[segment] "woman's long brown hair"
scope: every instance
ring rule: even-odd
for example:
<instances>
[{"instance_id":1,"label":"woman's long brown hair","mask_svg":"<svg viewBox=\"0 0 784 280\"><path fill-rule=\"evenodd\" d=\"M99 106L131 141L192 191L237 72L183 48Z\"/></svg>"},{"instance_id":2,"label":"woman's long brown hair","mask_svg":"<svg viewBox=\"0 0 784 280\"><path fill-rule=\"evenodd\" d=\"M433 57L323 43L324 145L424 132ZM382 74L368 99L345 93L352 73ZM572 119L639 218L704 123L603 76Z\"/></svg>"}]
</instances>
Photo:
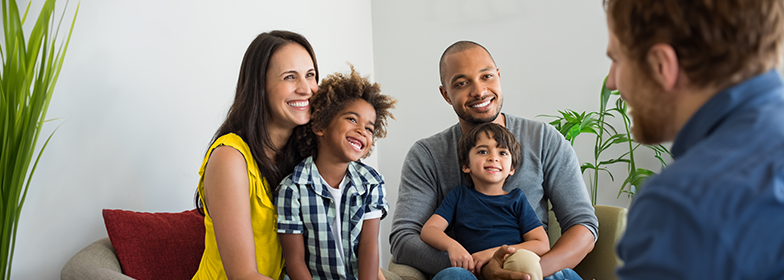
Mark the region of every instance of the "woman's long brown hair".
<instances>
[{"instance_id":1,"label":"woman's long brown hair","mask_svg":"<svg viewBox=\"0 0 784 280\"><path fill-rule=\"evenodd\" d=\"M261 173L267 180L271 189L267 191L271 193L284 177L292 172L294 167L304 158L299 154L295 140L291 136L286 145L278 150L273 144L268 129L271 118L270 104L268 104L266 94L266 75L272 55L279 49L288 44L295 43L304 47L311 56L316 74L316 82L319 78L318 67L315 54L310 44L304 36L293 32L276 30L259 34L246 51L241 66L234 101L229 110L226 119L213 136L211 144L225 134L234 133L241 137L248 145ZM197 208L204 206L198 196L198 190L195 199ZM267 157L266 149L273 151L274 157Z\"/></svg>"}]
</instances>

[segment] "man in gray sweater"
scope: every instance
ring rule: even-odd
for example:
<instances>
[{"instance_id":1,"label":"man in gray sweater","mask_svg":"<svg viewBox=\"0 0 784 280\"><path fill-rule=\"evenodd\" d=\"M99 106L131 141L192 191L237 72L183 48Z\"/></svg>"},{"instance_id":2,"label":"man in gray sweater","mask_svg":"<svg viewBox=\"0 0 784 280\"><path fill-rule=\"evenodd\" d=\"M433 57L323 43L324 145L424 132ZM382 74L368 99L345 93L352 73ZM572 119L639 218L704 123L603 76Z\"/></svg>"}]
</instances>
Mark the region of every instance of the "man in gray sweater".
<instances>
[{"instance_id":1,"label":"man in gray sweater","mask_svg":"<svg viewBox=\"0 0 784 280\"><path fill-rule=\"evenodd\" d=\"M583 180L576 155L567 141L552 127L544 123L501 113L503 98L500 83L500 72L488 51L482 46L473 42L461 41L455 43L446 49L440 60L441 85L439 89L446 102L451 105L459 118L459 123L435 135L418 141L410 148L403 165L399 191L390 239L395 262L412 266L432 276L450 265L448 255L424 243L419 235L423 225L434 212L449 191L456 186L467 184L458 162L456 145L463 133L479 123L493 122L504 126L516 136L522 148L521 166L505 185L504 190L519 188L523 191L546 229L548 222L548 200L552 203L554 212L563 230L562 236L546 255L541 256L543 275L551 275L565 268L574 268L592 249L597 236L598 223ZM496 257L481 270L486 279L527 279L527 275L501 269L500 260ZM507 248L501 248L496 256L503 256Z\"/></svg>"}]
</instances>

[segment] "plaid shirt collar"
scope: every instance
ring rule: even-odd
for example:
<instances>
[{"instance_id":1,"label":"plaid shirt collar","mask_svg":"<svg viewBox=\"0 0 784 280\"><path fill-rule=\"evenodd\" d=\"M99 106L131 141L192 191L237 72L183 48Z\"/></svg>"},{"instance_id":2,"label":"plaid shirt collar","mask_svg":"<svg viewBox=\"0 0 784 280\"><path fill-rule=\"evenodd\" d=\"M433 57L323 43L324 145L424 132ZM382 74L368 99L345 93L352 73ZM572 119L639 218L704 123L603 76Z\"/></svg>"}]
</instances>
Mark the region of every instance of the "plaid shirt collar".
<instances>
[{"instance_id":1,"label":"plaid shirt collar","mask_svg":"<svg viewBox=\"0 0 784 280\"><path fill-rule=\"evenodd\" d=\"M378 172L359 161L349 162L347 170L347 174L349 182L345 187L353 188L352 192L363 195L368 191L369 186L374 185L379 185L383 180ZM315 194L324 197L331 197L330 192L325 188L329 186L320 182L323 182L314 161L312 155L304 160L303 164L296 166L295 171L292 175L291 179L294 184L301 185L306 185L311 187Z\"/></svg>"}]
</instances>

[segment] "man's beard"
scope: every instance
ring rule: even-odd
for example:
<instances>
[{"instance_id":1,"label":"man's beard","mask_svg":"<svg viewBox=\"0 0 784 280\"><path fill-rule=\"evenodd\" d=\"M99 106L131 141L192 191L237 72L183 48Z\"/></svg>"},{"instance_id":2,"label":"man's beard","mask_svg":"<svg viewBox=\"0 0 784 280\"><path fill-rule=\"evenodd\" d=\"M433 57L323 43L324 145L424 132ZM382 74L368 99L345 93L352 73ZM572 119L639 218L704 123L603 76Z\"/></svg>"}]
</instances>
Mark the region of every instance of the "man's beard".
<instances>
[{"instance_id":1,"label":"man's beard","mask_svg":"<svg viewBox=\"0 0 784 280\"><path fill-rule=\"evenodd\" d=\"M674 135L670 135L675 115L674 112L674 101L666 95L660 85L652 83L645 83L646 87L639 88L646 88L646 92L640 92L641 95L634 98L635 104L639 105L632 107L631 103L627 101L630 108L629 114L632 119L633 124L631 129L634 140L640 143L651 145L673 140Z\"/></svg>"},{"instance_id":2,"label":"man's beard","mask_svg":"<svg viewBox=\"0 0 784 280\"><path fill-rule=\"evenodd\" d=\"M503 104L502 100L497 100L498 107L493 115L489 117L483 118L477 118L461 108L460 110L455 110L455 111L459 118L465 121L474 125L492 122L497 118L501 111Z\"/></svg>"}]
</instances>

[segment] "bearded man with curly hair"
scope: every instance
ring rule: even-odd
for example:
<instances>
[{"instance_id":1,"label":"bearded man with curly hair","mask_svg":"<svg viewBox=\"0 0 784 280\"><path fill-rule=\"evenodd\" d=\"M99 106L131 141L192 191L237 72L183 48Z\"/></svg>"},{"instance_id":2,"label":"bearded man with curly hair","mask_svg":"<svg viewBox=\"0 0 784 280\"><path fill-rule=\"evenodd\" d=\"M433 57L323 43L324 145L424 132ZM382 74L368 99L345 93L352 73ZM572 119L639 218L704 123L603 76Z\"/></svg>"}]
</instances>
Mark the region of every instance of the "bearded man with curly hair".
<instances>
[{"instance_id":1,"label":"bearded man with curly hair","mask_svg":"<svg viewBox=\"0 0 784 280\"><path fill-rule=\"evenodd\" d=\"M608 55L612 61L606 87L618 90L631 109L633 135L638 142L649 144L672 141L673 162L657 176L649 179L638 193L628 215L627 229L617 249L624 266L617 271L621 279L782 279L784 275L784 239L781 234L784 223L784 83L776 67L779 63L784 32L784 0L605 0L609 32Z\"/></svg>"}]
</instances>

